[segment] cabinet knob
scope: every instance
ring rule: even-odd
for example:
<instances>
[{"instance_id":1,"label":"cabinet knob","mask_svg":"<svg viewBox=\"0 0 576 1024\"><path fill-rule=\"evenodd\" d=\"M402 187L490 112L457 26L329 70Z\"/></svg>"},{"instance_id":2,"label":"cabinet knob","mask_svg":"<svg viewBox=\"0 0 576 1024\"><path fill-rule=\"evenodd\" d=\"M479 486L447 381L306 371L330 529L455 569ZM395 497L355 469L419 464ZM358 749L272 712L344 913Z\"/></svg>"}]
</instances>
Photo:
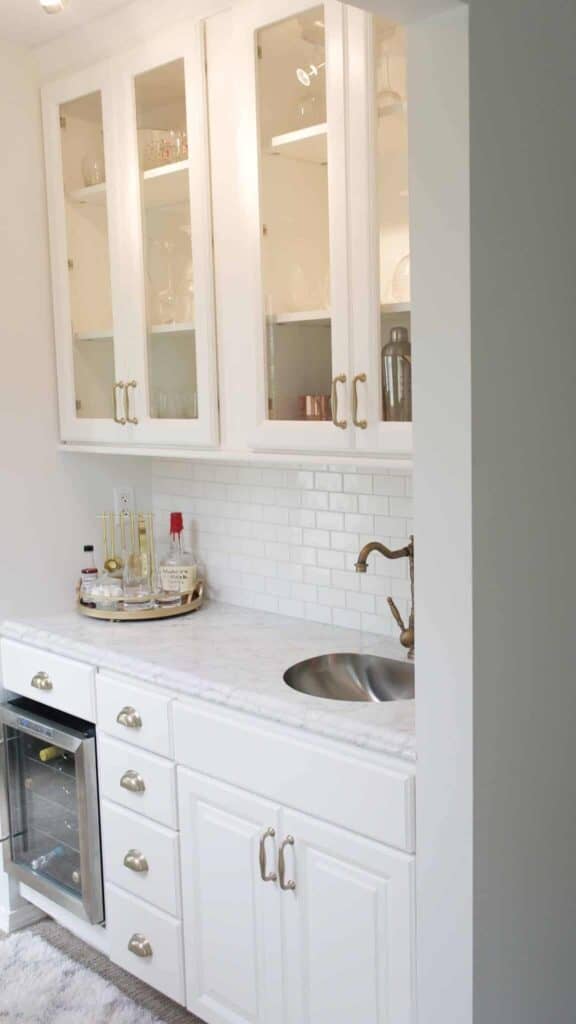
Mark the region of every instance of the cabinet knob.
<instances>
[{"instance_id":1,"label":"cabinet knob","mask_svg":"<svg viewBox=\"0 0 576 1024\"><path fill-rule=\"evenodd\" d=\"M122 776L120 782L120 786L130 792L137 793L145 792L146 787L145 782L140 774L134 770L127 770Z\"/></svg>"},{"instance_id":2,"label":"cabinet knob","mask_svg":"<svg viewBox=\"0 0 576 1024\"><path fill-rule=\"evenodd\" d=\"M133 934L128 943L128 950L140 958L147 958L152 957L153 953L152 947L148 939L140 933Z\"/></svg>"},{"instance_id":3,"label":"cabinet knob","mask_svg":"<svg viewBox=\"0 0 576 1024\"><path fill-rule=\"evenodd\" d=\"M36 689L44 691L49 691L53 689L53 684L46 672L42 671L37 673L32 677L30 685Z\"/></svg>"},{"instance_id":4,"label":"cabinet knob","mask_svg":"<svg viewBox=\"0 0 576 1024\"><path fill-rule=\"evenodd\" d=\"M259 861L260 875L263 882L276 882L277 878L277 874L274 872L267 873L266 852L266 840L269 838L274 838L276 834L274 828L270 827L261 835L259 846Z\"/></svg>"},{"instance_id":5,"label":"cabinet knob","mask_svg":"<svg viewBox=\"0 0 576 1024\"><path fill-rule=\"evenodd\" d=\"M118 714L116 719L117 723L127 727L125 728L137 729L141 728L143 723L140 715L136 709L130 706L125 706Z\"/></svg>"},{"instance_id":6,"label":"cabinet knob","mask_svg":"<svg viewBox=\"0 0 576 1024\"><path fill-rule=\"evenodd\" d=\"M338 419L338 383L346 384L347 378L346 374L341 374L333 378L332 384L331 399L332 417L332 421L335 426L341 429L346 429L348 424L346 419Z\"/></svg>"},{"instance_id":7,"label":"cabinet knob","mask_svg":"<svg viewBox=\"0 0 576 1024\"><path fill-rule=\"evenodd\" d=\"M284 891L294 891L296 888L296 882L293 880L286 880L285 849L288 846L294 846L295 842L293 835L288 835L282 843L279 850L278 865L278 870L280 887Z\"/></svg>"},{"instance_id":8,"label":"cabinet knob","mask_svg":"<svg viewBox=\"0 0 576 1024\"><path fill-rule=\"evenodd\" d=\"M145 873L149 871L149 865L147 859L141 852L131 848L126 854L123 862L125 867L136 873Z\"/></svg>"}]
</instances>

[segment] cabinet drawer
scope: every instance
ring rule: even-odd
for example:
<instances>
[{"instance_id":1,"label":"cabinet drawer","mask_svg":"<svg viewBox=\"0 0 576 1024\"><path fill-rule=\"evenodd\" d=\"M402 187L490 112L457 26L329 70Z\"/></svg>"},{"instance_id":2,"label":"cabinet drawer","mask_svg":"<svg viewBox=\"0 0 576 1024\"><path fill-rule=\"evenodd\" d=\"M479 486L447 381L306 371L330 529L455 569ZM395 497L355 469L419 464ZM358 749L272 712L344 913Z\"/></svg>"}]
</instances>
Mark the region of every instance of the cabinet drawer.
<instances>
[{"instance_id":1,"label":"cabinet drawer","mask_svg":"<svg viewBox=\"0 0 576 1024\"><path fill-rule=\"evenodd\" d=\"M274 800L280 803L407 852L413 852L415 844L415 822L414 777L400 765L396 768L376 755L338 746L332 743L299 738L288 728L255 719L225 709L211 710L197 702L176 702L174 718L175 757L178 763Z\"/></svg>"},{"instance_id":2,"label":"cabinet drawer","mask_svg":"<svg viewBox=\"0 0 576 1024\"><path fill-rule=\"evenodd\" d=\"M4 686L23 696L91 722L95 722L94 679L94 668L87 664L44 651L38 648L4 638L1 645Z\"/></svg>"},{"instance_id":3,"label":"cabinet drawer","mask_svg":"<svg viewBox=\"0 0 576 1024\"><path fill-rule=\"evenodd\" d=\"M172 828L177 827L175 771L174 763L99 734L98 742L100 787L102 796Z\"/></svg>"},{"instance_id":4,"label":"cabinet drawer","mask_svg":"<svg viewBox=\"0 0 576 1024\"><path fill-rule=\"evenodd\" d=\"M178 833L107 801L102 801L101 808L102 837L105 881L111 882L176 917L182 916L179 889L179 862Z\"/></svg>"},{"instance_id":5,"label":"cabinet drawer","mask_svg":"<svg viewBox=\"0 0 576 1024\"><path fill-rule=\"evenodd\" d=\"M109 735L166 757L171 757L172 751L169 708L170 698L104 673L97 673L96 684L97 721L100 729Z\"/></svg>"},{"instance_id":6,"label":"cabinet drawer","mask_svg":"<svg viewBox=\"0 0 576 1024\"><path fill-rule=\"evenodd\" d=\"M181 922L112 885L108 884L106 888L107 930L109 937L109 951L110 959L127 971L182 1005L185 1001Z\"/></svg>"}]
</instances>

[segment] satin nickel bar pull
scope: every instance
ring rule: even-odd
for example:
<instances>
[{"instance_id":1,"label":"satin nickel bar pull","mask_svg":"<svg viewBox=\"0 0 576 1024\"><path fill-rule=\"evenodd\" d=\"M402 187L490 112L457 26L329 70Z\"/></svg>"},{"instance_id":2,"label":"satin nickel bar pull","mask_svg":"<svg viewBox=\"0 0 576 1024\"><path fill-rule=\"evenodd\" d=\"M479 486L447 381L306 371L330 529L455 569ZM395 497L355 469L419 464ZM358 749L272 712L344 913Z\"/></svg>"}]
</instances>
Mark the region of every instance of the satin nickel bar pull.
<instances>
[{"instance_id":1,"label":"satin nickel bar pull","mask_svg":"<svg viewBox=\"0 0 576 1024\"><path fill-rule=\"evenodd\" d=\"M126 728L137 729L141 728L143 723L140 715L137 710L130 706L125 706L118 714L116 719L117 723L126 727Z\"/></svg>"},{"instance_id":2,"label":"satin nickel bar pull","mask_svg":"<svg viewBox=\"0 0 576 1024\"><path fill-rule=\"evenodd\" d=\"M133 380L126 383L124 393L124 402L126 421L128 424L138 425L138 418L134 416L130 417L130 389L134 389L138 386L136 380Z\"/></svg>"},{"instance_id":3,"label":"satin nickel bar pull","mask_svg":"<svg viewBox=\"0 0 576 1024\"><path fill-rule=\"evenodd\" d=\"M365 373L354 375L353 382L353 422L355 426L363 430L367 428L368 424L366 419L358 420L358 413L359 404L358 391L358 383L366 383L367 377Z\"/></svg>"},{"instance_id":4,"label":"satin nickel bar pull","mask_svg":"<svg viewBox=\"0 0 576 1024\"><path fill-rule=\"evenodd\" d=\"M122 391L125 387L124 382L120 381L113 384L113 405L114 413L113 415L114 421L120 425L126 425L126 417L118 417L117 391Z\"/></svg>"},{"instance_id":5,"label":"satin nickel bar pull","mask_svg":"<svg viewBox=\"0 0 576 1024\"><path fill-rule=\"evenodd\" d=\"M136 873L147 873L149 870L149 865L147 859L141 852L131 848L124 857L123 863L125 867Z\"/></svg>"},{"instance_id":6,"label":"satin nickel bar pull","mask_svg":"<svg viewBox=\"0 0 576 1024\"><path fill-rule=\"evenodd\" d=\"M133 934L128 943L128 950L140 958L148 958L153 956L153 949L148 939L140 933Z\"/></svg>"},{"instance_id":7,"label":"satin nickel bar pull","mask_svg":"<svg viewBox=\"0 0 576 1024\"><path fill-rule=\"evenodd\" d=\"M337 388L339 383L345 384L347 380L346 374L341 374L333 378L332 385L331 397L332 417L332 421L335 426L341 429L347 429L347 420L338 420L338 392Z\"/></svg>"},{"instance_id":8,"label":"satin nickel bar pull","mask_svg":"<svg viewBox=\"0 0 576 1024\"><path fill-rule=\"evenodd\" d=\"M120 782L120 786L130 792L137 793L145 792L146 786L144 780L135 770L127 770L122 776Z\"/></svg>"},{"instance_id":9,"label":"satin nickel bar pull","mask_svg":"<svg viewBox=\"0 0 576 1024\"><path fill-rule=\"evenodd\" d=\"M274 872L267 873L266 854L266 840L269 838L274 838L276 834L275 829L270 826L263 834L260 839L259 848L259 861L260 875L263 882L277 882L277 874Z\"/></svg>"},{"instance_id":10,"label":"satin nickel bar pull","mask_svg":"<svg viewBox=\"0 0 576 1024\"><path fill-rule=\"evenodd\" d=\"M35 674L32 678L30 685L34 688L43 691L49 691L53 689L53 684L46 672L41 671Z\"/></svg>"},{"instance_id":11,"label":"satin nickel bar pull","mask_svg":"<svg viewBox=\"0 0 576 1024\"><path fill-rule=\"evenodd\" d=\"M281 844L278 859L278 870L280 887L284 891L294 891L296 888L296 882L293 880L286 881L285 875L286 871L285 859L285 855L284 851L287 846L294 846L295 842L293 835L288 835Z\"/></svg>"}]
</instances>

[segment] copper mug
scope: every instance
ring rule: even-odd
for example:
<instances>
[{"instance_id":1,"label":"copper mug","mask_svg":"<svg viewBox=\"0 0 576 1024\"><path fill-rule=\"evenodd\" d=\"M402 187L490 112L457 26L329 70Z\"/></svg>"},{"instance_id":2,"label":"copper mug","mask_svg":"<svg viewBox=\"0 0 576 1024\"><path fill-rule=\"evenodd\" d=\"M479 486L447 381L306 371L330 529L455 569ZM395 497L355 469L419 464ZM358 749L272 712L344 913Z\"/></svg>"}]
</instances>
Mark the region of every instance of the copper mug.
<instances>
[{"instance_id":1,"label":"copper mug","mask_svg":"<svg viewBox=\"0 0 576 1024\"><path fill-rule=\"evenodd\" d=\"M303 395L299 396L299 406L300 418L306 420L331 420L331 400L330 395L319 394L321 395Z\"/></svg>"}]
</instances>

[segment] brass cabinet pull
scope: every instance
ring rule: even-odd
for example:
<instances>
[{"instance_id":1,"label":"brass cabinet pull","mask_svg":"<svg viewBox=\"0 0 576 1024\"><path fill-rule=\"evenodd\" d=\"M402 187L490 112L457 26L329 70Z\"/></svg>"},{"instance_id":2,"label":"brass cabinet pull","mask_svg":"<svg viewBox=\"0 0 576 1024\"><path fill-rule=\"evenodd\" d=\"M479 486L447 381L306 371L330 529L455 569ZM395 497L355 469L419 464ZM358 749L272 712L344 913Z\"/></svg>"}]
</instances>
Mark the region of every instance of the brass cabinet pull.
<instances>
[{"instance_id":1,"label":"brass cabinet pull","mask_svg":"<svg viewBox=\"0 0 576 1024\"><path fill-rule=\"evenodd\" d=\"M37 673L32 677L30 685L32 687L42 691L49 691L53 689L53 684L46 672L42 671Z\"/></svg>"},{"instance_id":2,"label":"brass cabinet pull","mask_svg":"<svg viewBox=\"0 0 576 1024\"><path fill-rule=\"evenodd\" d=\"M153 953L152 947L148 939L140 933L133 934L128 943L128 950L140 958L147 958L152 957Z\"/></svg>"},{"instance_id":3,"label":"brass cabinet pull","mask_svg":"<svg viewBox=\"0 0 576 1024\"><path fill-rule=\"evenodd\" d=\"M335 376L332 382L331 400L332 414L332 421L335 426L341 429L346 429L348 424L346 419L342 420L338 420L338 383L345 384L347 380L346 373Z\"/></svg>"},{"instance_id":4,"label":"brass cabinet pull","mask_svg":"<svg viewBox=\"0 0 576 1024\"><path fill-rule=\"evenodd\" d=\"M269 838L274 838L276 834L274 828L270 827L263 834L260 839L259 846L259 861L260 875L263 882L277 882L277 874L274 872L267 873L266 854L266 840Z\"/></svg>"},{"instance_id":5,"label":"brass cabinet pull","mask_svg":"<svg viewBox=\"0 0 576 1024\"><path fill-rule=\"evenodd\" d=\"M294 846L295 842L293 835L288 835L281 844L278 857L278 867L279 881L281 889L285 891L294 891L296 888L296 882L293 880L286 881L285 873L286 875L285 855L284 851L287 846Z\"/></svg>"},{"instance_id":6,"label":"brass cabinet pull","mask_svg":"<svg viewBox=\"0 0 576 1024\"><path fill-rule=\"evenodd\" d=\"M130 417L130 389L134 389L138 386L136 380L133 380L126 383L124 393L124 402L126 421L128 424L138 425L138 419L136 416Z\"/></svg>"},{"instance_id":7,"label":"brass cabinet pull","mask_svg":"<svg viewBox=\"0 0 576 1024\"><path fill-rule=\"evenodd\" d=\"M133 793L140 793L145 791L146 787L145 783L141 775L134 770L127 770L122 776L120 782L121 787Z\"/></svg>"},{"instance_id":8,"label":"brass cabinet pull","mask_svg":"<svg viewBox=\"0 0 576 1024\"><path fill-rule=\"evenodd\" d=\"M359 402L358 395L358 383L366 383L367 377L365 373L354 375L353 382L353 422L355 426L361 429L366 429L368 425L366 419L358 420L358 413Z\"/></svg>"},{"instance_id":9,"label":"brass cabinet pull","mask_svg":"<svg viewBox=\"0 0 576 1024\"><path fill-rule=\"evenodd\" d=\"M147 873L149 870L149 865L147 859L141 852L131 848L124 857L123 863L125 867L136 873Z\"/></svg>"},{"instance_id":10,"label":"brass cabinet pull","mask_svg":"<svg viewBox=\"0 0 576 1024\"><path fill-rule=\"evenodd\" d=\"M113 414L114 421L120 425L126 425L126 417L118 417L117 391L121 392L125 387L124 382L120 381L113 384L113 402L114 416Z\"/></svg>"},{"instance_id":11,"label":"brass cabinet pull","mask_svg":"<svg viewBox=\"0 0 576 1024\"><path fill-rule=\"evenodd\" d=\"M117 723L127 728L138 729L142 727L142 720L140 715L137 710L130 706L125 706L118 714L116 719Z\"/></svg>"}]
</instances>

